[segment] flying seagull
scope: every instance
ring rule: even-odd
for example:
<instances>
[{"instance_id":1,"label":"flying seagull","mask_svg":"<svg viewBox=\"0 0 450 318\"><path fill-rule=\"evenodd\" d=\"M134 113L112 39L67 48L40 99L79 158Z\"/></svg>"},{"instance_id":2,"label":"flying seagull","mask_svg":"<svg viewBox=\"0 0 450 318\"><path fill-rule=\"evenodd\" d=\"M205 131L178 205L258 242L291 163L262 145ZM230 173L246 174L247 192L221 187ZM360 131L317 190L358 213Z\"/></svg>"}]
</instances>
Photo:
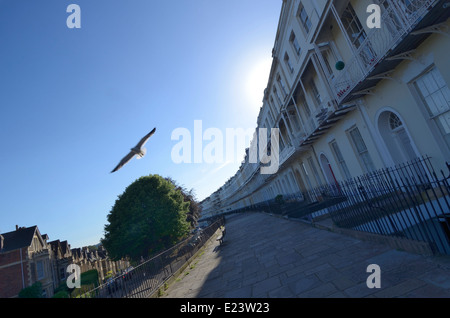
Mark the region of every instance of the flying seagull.
<instances>
[{"instance_id":1,"label":"flying seagull","mask_svg":"<svg viewBox=\"0 0 450 318\"><path fill-rule=\"evenodd\" d=\"M136 155L137 159L141 159L146 153L146 148L143 148L143 147L150 137L155 133L156 129L155 127L153 130L141 139L135 147L131 149L131 150L119 163L111 172L112 173L117 171L121 168L127 163Z\"/></svg>"}]
</instances>

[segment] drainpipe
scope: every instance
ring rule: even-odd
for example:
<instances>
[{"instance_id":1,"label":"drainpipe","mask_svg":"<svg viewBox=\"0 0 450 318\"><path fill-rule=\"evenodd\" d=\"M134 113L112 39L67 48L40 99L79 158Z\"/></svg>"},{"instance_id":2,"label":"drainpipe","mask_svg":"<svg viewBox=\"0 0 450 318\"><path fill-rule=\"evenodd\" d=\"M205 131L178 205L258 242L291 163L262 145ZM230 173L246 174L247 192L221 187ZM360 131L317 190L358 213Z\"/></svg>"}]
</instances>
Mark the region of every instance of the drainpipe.
<instances>
[{"instance_id":1,"label":"drainpipe","mask_svg":"<svg viewBox=\"0 0 450 318\"><path fill-rule=\"evenodd\" d=\"M22 252L22 248L20 248L20 252L21 266L22 282L23 288L25 288L24 274L23 265Z\"/></svg>"}]
</instances>

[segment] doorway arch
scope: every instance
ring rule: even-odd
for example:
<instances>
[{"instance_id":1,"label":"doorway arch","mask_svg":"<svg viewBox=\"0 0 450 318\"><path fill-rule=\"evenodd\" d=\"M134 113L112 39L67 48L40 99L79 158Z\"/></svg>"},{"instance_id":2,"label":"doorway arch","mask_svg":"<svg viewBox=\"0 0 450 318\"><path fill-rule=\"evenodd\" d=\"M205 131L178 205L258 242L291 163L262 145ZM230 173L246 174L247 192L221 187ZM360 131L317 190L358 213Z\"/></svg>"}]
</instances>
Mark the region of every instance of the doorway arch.
<instances>
[{"instance_id":1,"label":"doorway arch","mask_svg":"<svg viewBox=\"0 0 450 318\"><path fill-rule=\"evenodd\" d=\"M379 113L377 120L377 125L378 131L395 165L413 160L420 156L416 146L400 114L391 109L386 109Z\"/></svg>"},{"instance_id":2,"label":"doorway arch","mask_svg":"<svg viewBox=\"0 0 450 318\"><path fill-rule=\"evenodd\" d=\"M319 157L320 164L325 177L327 182L329 185L333 185L337 184L334 173L328 159L324 153L321 153Z\"/></svg>"}]
</instances>

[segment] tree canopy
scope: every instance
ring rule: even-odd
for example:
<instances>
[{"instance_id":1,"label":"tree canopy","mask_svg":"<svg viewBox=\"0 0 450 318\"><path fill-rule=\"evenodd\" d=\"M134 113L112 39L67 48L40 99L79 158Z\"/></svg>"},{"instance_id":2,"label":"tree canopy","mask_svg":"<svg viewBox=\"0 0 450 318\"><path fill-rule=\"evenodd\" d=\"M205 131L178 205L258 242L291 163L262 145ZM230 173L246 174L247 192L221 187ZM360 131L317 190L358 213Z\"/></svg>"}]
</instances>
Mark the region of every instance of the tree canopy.
<instances>
[{"instance_id":1,"label":"tree canopy","mask_svg":"<svg viewBox=\"0 0 450 318\"><path fill-rule=\"evenodd\" d=\"M182 192L170 179L166 179L158 175L150 175L139 178L125 189L124 193L119 196L107 217L109 224L105 225L105 236L102 243L107 250L111 258L116 259L127 257L137 261L141 256L145 257L172 246L189 233L191 223L187 221L190 202L186 201Z\"/></svg>"},{"instance_id":2,"label":"tree canopy","mask_svg":"<svg viewBox=\"0 0 450 318\"><path fill-rule=\"evenodd\" d=\"M183 186L178 184L176 181L169 177L165 178L175 185L176 189L180 190L184 198L184 202L189 202L189 211L187 215L187 221L191 224L191 228L195 228L197 226L198 222L197 222L200 216L201 212L201 207L199 203L197 202L194 191L193 189L189 190L188 190Z\"/></svg>"},{"instance_id":3,"label":"tree canopy","mask_svg":"<svg viewBox=\"0 0 450 318\"><path fill-rule=\"evenodd\" d=\"M21 290L18 295L19 298L43 298L43 294L42 296L43 291L42 287L42 283L38 281L37 280L34 284Z\"/></svg>"}]
</instances>

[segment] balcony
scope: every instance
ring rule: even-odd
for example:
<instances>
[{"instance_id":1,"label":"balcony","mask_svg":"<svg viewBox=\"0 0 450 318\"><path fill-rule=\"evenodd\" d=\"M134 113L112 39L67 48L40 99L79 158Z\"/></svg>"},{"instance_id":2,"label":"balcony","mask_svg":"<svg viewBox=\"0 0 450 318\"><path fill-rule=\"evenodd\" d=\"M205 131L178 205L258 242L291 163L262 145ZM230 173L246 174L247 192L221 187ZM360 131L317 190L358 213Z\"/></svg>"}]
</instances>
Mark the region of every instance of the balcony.
<instances>
[{"instance_id":1,"label":"balcony","mask_svg":"<svg viewBox=\"0 0 450 318\"><path fill-rule=\"evenodd\" d=\"M281 151L279 157L279 166L280 166L295 153L296 149L294 146L287 146L282 150Z\"/></svg>"},{"instance_id":2,"label":"balcony","mask_svg":"<svg viewBox=\"0 0 450 318\"><path fill-rule=\"evenodd\" d=\"M419 33L423 36L416 35L414 31L428 27L436 23L445 21L448 15L439 3L443 4L446 1L430 0L412 0L408 1L389 1L390 4L382 9L381 28L374 28L369 31L366 38L357 49L342 71L336 77L328 79L339 105L364 94L369 88L374 86L376 81L381 80L385 76L373 76L377 74L384 74L392 70L406 57L408 52L418 46L423 39L429 35Z\"/></svg>"},{"instance_id":3,"label":"balcony","mask_svg":"<svg viewBox=\"0 0 450 318\"><path fill-rule=\"evenodd\" d=\"M300 144L309 136L314 133L324 124L326 119L335 111L337 110L332 100L327 95L327 100L324 101L317 106L311 114L312 115L305 118L305 130L301 139L299 140ZM299 144L297 141L296 144Z\"/></svg>"},{"instance_id":4,"label":"balcony","mask_svg":"<svg viewBox=\"0 0 450 318\"><path fill-rule=\"evenodd\" d=\"M354 109L355 109L355 105L350 105L352 106L348 106L337 108L331 106L327 108L322 108L321 112L316 112L316 117L315 122L317 122L316 127L312 132L308 134L300 144L300 150L305 149L304 147L312 144L324 134L328 130L334 126L338 122Z\"/></svg>"},{"instance_id":5,"label":"balcony","mask_svg":"<svg viewBox=\"0 0 450 318\"><path fill-rule=\"evenodd\" d=\"M292 141L296 144L299 144L304 141L306 137L306 133L302 130L298 131L293 134L294 141Z\"/></svg>"}]
</instances>

